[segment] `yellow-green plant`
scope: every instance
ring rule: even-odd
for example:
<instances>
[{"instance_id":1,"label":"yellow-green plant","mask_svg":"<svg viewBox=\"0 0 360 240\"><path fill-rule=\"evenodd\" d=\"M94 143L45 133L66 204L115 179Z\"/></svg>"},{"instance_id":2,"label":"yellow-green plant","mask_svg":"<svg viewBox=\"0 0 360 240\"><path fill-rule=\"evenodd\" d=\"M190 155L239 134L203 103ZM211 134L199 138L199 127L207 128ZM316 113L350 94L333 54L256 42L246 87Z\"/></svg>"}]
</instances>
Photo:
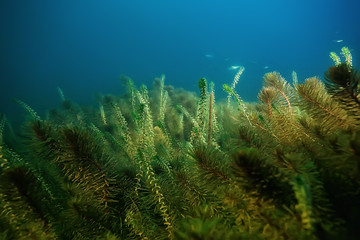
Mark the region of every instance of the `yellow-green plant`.
<instances>
[{"instance_id":1,"label":"yellow-green plant","mask_svg":"<svg viewBox=\"0 0 360 240\"><path fill-rule=\"evenodd\" d=\"M347 67L352 68L352 56L348 47L342 47L341 50L341 54L345 59L345 63L349 66ZM341 59L335 52L331 52L330 54L330 58L334 61L335 66L337 66L341 64Z\"/></svg>"},{"instance_id":2,"label":"yellow-green plant","mask_svg":"<svg viewBox=\"0 0 360 240\"><path fill-rule=\"evenodd\" d=\"M327 91L324 84L317 77L305 79L305 83L301 84L296 84L295 88L298 95L297 105L303 110L307 112L310 116L314 118L321 123L323 128L330 131L336 128L345 128L350 126L354 124L355 122L351 120L345 110L341 108L341 106Z\"/></svg>"},{"instance_id":3,"label":"yellow-green plant","mask_svg":"<svg viewBox=\"0 0 360 240\"><path fill-rule=\"evenodd\" d=\"M268 86L274 88L283 98L285 100L288 107L290 113L292 113L291 99L290 101L290 99L292 94L292 90L291 87L287 82L279 73L275 72L271 72L266 74L265 75L263 78L265 86Z\"/></svg>"},{"instance_id":4,"label":"yellow-green plant","mask_svg":"<svg viewBox=\"0 0 360 240\"><path fill-rule=\"evenodd\" d=\"M59 108L51 110L41 118L33 109L21 101L16 101L29 113L18 133L12 135L9 122L1 114L0 123L0 239L230 239L357 239L359 235L358 220L360 213L358 205L360 181L359 76L352 65L350 52L346 48L341 51L346 62L332 54L336 61L326 74L325 83L315 76L302 82L293 71L293 87L277 72L265 73L263 86L258 95L258 103L245 103L234 88L245 68L240 68L231 86L224 84L223 89L236 101L234 105L215 100L214 84L202 79L198 82L200 93L197 98L196 94L164 84L164 76L155 80L152 88L136 87L130 78L123 77L127 91L121 95L97 95L98 107L85 107L77 105L64 97L62 91L58 90L62 101Z\"/></svg>"},{"instance_id":5,"label":"yellow-green plant","mask_svg":"<svg viewBox=\"0 0 360 240\"><path fill-rule=\"evenodd\" d=\"M239 81L239 80L245 69L243 66L240 66L239 69L236 74L233 80L232 84L230 88L234 91L236 86ZM230 92L232 91L227 91L228 93L228 105L230 104L230 100L232 95Z\"/></svg>"},{"instance_id":6,"label":"yellow-green plant","mask_svg":"<svg viewBox=\"0 0 360 240\"><path fill-rule=\"evenodd\" d=\"M275 100L277 96L277 93L275 89L271 87L263 87L260 92L258 96L258 98L262 103L266 104L267 108L268 116L269 120L271 120L272 110L272 106L271 106Z\"/></svg>"}]
</instances>

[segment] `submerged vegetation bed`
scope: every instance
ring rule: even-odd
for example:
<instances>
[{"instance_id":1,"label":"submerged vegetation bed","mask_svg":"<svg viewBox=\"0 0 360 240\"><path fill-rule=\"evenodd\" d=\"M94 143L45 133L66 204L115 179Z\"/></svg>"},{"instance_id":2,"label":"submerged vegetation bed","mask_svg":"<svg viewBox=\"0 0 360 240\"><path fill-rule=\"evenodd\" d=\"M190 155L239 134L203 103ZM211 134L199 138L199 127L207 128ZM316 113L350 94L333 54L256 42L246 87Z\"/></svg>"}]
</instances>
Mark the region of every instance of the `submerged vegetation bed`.
<instances>
[{"instance_id":1,"label":"submerged vegetation bed","mask_svg":"<svg viewBox=\"0 0 360 240\"><path fill-rule=\"evenodd\" d=\"M199 95L164 85L164 77L155 80L150 91L144 86L137 88L129 78L123 78L128 91L122 96L105 95L98 98L99 108L82 107L68 100L59 88L62 103L59 109L50 110L45 118L41 118L31 107L21 101L17 101L28 113L20 134L15 134L4 115L0 121L0 239L212 239L355 239L359 236L360 198L360 76L352 65L350 51L343 47L344 63L336 53L330 54L335 63L326 73L324 82L313 76L300 85L294 72L291 85L277 71L264 75L264 85L258 96L258 103L245 103L236 92L235 87L244 69L240 68L232 85L222 86L229 96L226 101L216 102L212 83L199 79Z\"/></svg>"}]
</instances>

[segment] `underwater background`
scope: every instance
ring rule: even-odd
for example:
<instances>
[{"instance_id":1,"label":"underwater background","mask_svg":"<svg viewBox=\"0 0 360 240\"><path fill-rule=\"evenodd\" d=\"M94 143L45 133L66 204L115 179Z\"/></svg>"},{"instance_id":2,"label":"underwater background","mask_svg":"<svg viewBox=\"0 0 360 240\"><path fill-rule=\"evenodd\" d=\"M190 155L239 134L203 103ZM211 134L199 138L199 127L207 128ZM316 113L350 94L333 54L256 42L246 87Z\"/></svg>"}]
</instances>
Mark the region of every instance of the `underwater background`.
<instances>
[{"instance_id":1,"label":"underwater background","mask_svg":"<svg viewBox=\"0 0 360 240\"><path fill-rule=\"evenodd\" d=\"M245 71L237 90L242 98L248 101L254 101L261 86L263 74L270 71L280 71L286 79L290 79L292 70L296 71L300 80L313 76L321 77L331 62L328 54L332 51L339 51L342 46L349 46L356 66L359 62L359 1L351 0L286 1L282 0L265 1L235 0L218 1L214 0L196 1L137 0L107 1L48 1L34 0L30 1L4 0L0 4L0 81L1 85L0 104L0 112L7 114L10 119L17 119L22 110L13 104L13 98L24 100L40 113L59 104L56 87L60 87L68 97L79 103L93 103L95 93L116 93L123 92L123 88L119 82L119 76L124 74L132 78L137 83L150 84L155 77L165 74L167 84L195 91L198 79L204 77L215 83L218 97L224 94L221 88L222 84L231 82L236 72L231 66L245 66Z\"/></svg>"},{"instance_id":2,"label":"underwater background","mask_svg":"<svg viewBox=\"0 0 360 240\"><path fill-rule=\"evenodd\" d=\"M239 239L270 240L311 240L358 239L360 235L360 92L358 12L359 2L353 1L144 1L1 1L0 6L0 81L0 240L87 240L153 239L160 240L228 240Z\"/></svg>"}]
</instances>

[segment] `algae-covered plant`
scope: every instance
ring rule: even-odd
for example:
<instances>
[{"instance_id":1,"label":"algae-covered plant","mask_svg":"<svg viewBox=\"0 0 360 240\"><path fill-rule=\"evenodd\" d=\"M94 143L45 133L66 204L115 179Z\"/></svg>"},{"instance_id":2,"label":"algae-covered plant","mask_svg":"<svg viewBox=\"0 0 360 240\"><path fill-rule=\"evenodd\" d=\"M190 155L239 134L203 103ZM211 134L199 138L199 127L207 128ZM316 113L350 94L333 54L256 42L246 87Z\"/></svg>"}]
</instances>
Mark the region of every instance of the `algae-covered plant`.
<instances>
[{"instance_id":1,"label":"algae-covered plant","mask_svg":"<svg viewBox=\"0 0 360 240\"><path fill-rule=\"evenodd\" d=\"M215 100L214 85L203 78L198 81L199 95L165 85L165 76L155 80L151 90L144 86L136 87L130 78L122 77L127 92L121 96L99 95L97 108L79 106L68 99L60 89L61 107L49 110L46 117L41 117L29 106L20 100L16 101L27 113L21 132L14 131L4 115L0 118L0 239L221 239L355 239L359 236L360 196L360 75L353 67L349 50L343 47L344 63L336 53L330 53L335 63L325 74L325 81L312 77L299 84L295 71L291 85L277 72L265 73L263 86L258 95L258 103L245 103L236 92L236 85L245 68L241 67L232 84L222 86L230 97L224 102Z\"/></svg>"}]
</instances>

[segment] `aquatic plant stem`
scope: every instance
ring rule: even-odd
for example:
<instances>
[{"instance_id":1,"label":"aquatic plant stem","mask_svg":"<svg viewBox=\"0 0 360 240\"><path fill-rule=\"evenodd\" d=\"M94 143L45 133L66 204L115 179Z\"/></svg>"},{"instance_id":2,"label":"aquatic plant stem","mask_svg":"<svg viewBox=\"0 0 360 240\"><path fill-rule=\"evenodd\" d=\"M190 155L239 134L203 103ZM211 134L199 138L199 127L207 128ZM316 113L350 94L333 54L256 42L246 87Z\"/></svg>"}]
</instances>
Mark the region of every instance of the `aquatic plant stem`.
<instances>
[{"instance_id":1,"label":"aquatic plant stem","mask_svg":"<svg viewBox=\"0 0 360 240\"><path fill-rule=\"evenodd\" d=\"M268 112L269 120L271 120L272 109L271 108L271 104L269 100L267 100Z\"/></svg>"},{"instance_id":2,"label":"aquatic plant stem","mask_svg":"<svg viewBox=\"0 0 360 240\"><path fill-rule=\"evenodd\" d=\"M210 98L209 115L208 132L208 146L212 145L211 144L211 139L212 117L213 102L214 100L214 92L211 92L210 94Z\"/></svg>"}]
</instances>

